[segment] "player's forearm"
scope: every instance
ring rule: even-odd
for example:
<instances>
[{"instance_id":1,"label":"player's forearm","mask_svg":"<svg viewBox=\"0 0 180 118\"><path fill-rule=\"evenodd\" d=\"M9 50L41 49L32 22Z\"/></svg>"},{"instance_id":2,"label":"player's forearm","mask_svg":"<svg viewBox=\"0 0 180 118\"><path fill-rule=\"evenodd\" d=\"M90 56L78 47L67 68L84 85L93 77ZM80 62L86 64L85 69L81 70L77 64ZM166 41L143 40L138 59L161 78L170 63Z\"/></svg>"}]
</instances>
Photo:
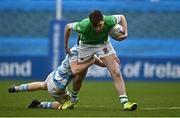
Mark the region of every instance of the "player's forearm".
<instances>
[{"instance_id":1,"label":"player's forearm","mask_svg":"<svg viewBox=\"0 0 180 118\"><path fill-rule=\"evenodd\" d=\"M100 59L96 57L95 60L94 64L95 64L101 67L106 67L106 66Z\"/></svg>"},{"instance_id":2,"label":"player's forearm","mask_svg":"<svg viewBox=\"0 0 180 118\"><path fill-rule=\"evenodd\" d=\"M121 18L121 22L120 23L122 26L124 30L124 35L127 36L128 36L128 32L127 23L125 18L122 14Z\"/></svg>"},{"instance_id":3,"label":"player's forearm","mask_svg":"<svg viewBox=\"0 0 180 118\"><path fill-rule=\"evenodd\" d=\"M72 67L71 65L71 70L73 74L74 75L79 74L85 70L90 66L95 63L93 62L95 61L94 58L92 58L84 63L79 63L78 65L78 63Z\"/></svg>"},{"instance_id":4,"label":"player's forearm","mask_svg":"<svg viewBox=\"0 0 180 118\"><path fill-rule=\"evenodd\" d=\"M115 40L120 41L121 41L127 38L128 36L128 32L127 23L125 18L122 14L121 16L121 20L120 24L123 28L124 30L124 34L120 36L115 38Z\"/></svg>"},{"instance_id":5,"label":"player's forearm","mask_svg":"<svg viewBox=\"0 0 180 118\"><path fill-rule=\"evenodd\" d=\"M113 38L118 41L122 41L128 37L128 35L123 35L121 36Z\"/></svg>"},{"instance_id":6,"label":"player's forearm","mask_svg":"<svg viewBox=\"0 0 180 118\"><path fill-rule=\"evenodd\" d=\"M67 24L65 29L64 38L64 47L67 48L68 48L68 43L70 35L71 30L69 25Z\"/></svg>"}]
</instances>

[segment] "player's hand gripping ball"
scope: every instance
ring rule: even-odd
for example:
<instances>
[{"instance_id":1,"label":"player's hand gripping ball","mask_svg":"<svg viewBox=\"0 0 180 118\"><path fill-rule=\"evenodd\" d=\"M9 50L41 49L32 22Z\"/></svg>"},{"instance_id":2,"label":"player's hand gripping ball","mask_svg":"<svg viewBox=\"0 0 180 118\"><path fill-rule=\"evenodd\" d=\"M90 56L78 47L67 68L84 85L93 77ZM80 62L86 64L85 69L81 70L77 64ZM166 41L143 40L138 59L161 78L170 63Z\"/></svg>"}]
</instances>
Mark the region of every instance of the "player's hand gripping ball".
<instances>
[{"instance_id":1,"label":"player's hand gripping ball","mask_svg":"<svg viewBox=\"0 0 180 118\"><path fill-rule=\"evenodd\" d=\"M114 38L118 37L122 35L124 35L124 31L123 27L119 24L116 24L115 26L111 28L109 32L110 36Z\"/></svg>"}]
</instances>

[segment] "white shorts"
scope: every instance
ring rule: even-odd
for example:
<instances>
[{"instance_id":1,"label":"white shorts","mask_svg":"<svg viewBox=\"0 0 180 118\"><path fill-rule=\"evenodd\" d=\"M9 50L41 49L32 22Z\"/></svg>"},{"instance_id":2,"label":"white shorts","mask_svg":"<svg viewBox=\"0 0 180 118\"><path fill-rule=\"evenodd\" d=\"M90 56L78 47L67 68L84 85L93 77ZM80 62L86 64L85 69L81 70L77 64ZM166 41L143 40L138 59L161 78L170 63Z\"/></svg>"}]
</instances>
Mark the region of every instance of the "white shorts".
<instances>
[{"instance_id":1,"label":"white shorts","mask_svg":"<svg viewBox=\"0 0 180 118\"><path fill-rule=\"evenodd\" d=\"M106 44L92 45L83 44L79 44L78 57L78 62L82 62L87 60L96 54L99 58L108 56L113 54L117 54L116 53L113 47L112 46L111 42L108 41Z\"/></svg>"},{"instance_id":2,"label":"white shorts","mask_svg":"<svg viewBox=\"0 0 180 118\"><path fill-rule=\"evenodd\" d=\"M53 73L54 72L50 73L45 81L47 82L47 88L50 95L57 101L62 104L68 100L69 100L70 96L69 91L66 89L62 90L57 87L54 83L53 78Z\"/></svg>"}]
</instances>

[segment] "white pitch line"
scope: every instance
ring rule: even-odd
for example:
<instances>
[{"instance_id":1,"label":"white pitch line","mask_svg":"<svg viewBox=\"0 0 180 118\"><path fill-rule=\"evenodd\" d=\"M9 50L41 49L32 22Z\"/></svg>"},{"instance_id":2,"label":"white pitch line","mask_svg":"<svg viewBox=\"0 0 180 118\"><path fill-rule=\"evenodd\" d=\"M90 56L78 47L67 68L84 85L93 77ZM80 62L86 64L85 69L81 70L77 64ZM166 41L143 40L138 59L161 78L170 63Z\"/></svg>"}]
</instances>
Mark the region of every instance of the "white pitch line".
<instances>
[{"instance_id":1,"label":"white pitch line","mask_svg":"<svg viewBox=\"0 0 180 118\"><path fill-rule=\"evenodd\" d=\"M94 106L90 105L82 105L82 107L89 108L95 107L98 108L107 108L107 106L101 105Z\"/></svg>"},{"instance_id":2,"label":"white pitch line","mask_svg":"<svg viewBox=\"0 0 180 118\"><path fill-rule=\"evenodd\" d=\"M138 107L139 110L180 110L180 107L145 107L147 108ZM82 105L82 107L89 108L93 107L100 108L107 108L107 106L101 105L94 106L88 105ZM110 107L111 107L111 106L110 105Z\"/></svg>"},{"instance_id":3,"label":"white pitch line","mask_svg":"<svg viewBox=\"0 0 180 118\"><path fill-rule=\"evenodd\" d=\"M139 109L148 110L180 110L180 107L151 107L147 108L141 108Z\"/></svg>"}]
</instances>

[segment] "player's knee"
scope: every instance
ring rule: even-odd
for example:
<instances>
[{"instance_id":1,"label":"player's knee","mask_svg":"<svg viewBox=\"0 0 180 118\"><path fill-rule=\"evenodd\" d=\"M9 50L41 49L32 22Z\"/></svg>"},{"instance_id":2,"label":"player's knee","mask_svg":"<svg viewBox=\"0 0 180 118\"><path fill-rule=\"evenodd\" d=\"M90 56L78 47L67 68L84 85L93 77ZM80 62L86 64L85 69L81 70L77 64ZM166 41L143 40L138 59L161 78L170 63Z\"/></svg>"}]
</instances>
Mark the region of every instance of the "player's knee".
<instances>
[{"instance_id":1,"label":"player's knee","mask_svg":"<svg viewBox=\"0 0 180 118\"><path fill-rule=\"evenodd\" d=\"M80 69L78 65L71 67L71 71L73 75L76 75L82 72L81 67Z\"/></svg>"},{"instance_id":2,"label":"player's knee","mask_svg":"<svg viewBox=\"0 0 180 118\"><path fill-rule=\"evenodd\" d=\"M118 68L114 68L111 72L112 75L114 79L117 78L121 77L120 76L120 72Z\"/></svg>"},{"instance_id":3,"label":"player's knee","mask_svg":"<svg viewBox=\"0 0 180 118\"><path fill-rule=\"evenodd\" d=\"M43 89L47 89L47 83L46 82L42 82L41 85L42 90Z\"/></svg>"}]
</instances>

